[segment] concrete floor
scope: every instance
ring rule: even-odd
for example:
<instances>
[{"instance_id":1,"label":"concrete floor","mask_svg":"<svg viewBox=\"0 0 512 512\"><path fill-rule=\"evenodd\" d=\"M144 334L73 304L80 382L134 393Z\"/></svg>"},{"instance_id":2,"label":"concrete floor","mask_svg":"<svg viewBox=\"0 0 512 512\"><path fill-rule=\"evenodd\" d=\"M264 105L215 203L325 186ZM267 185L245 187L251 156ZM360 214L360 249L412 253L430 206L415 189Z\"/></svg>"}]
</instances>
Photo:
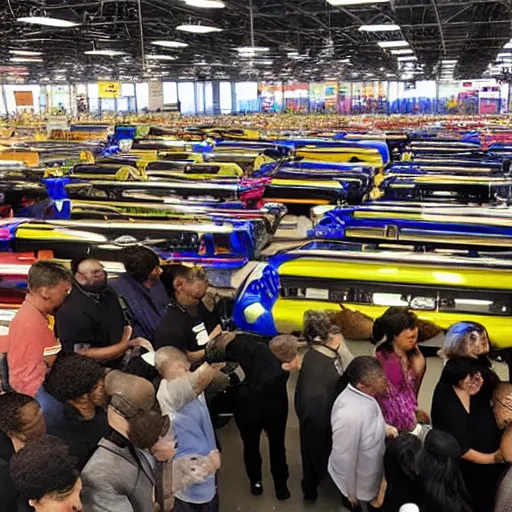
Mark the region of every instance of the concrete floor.
<instances>
[{"instance_id":1,"label":"concrete floor","mask_svg":"<svg viewBox=\"0 0 512 512\"><path fill-rule=\"evenodd\" d=\"M268 463L268 450L266 440L263 435L261 450L264 461L264 494L260 497L251 496L242 456L242 444L234 421L217 432L222 445L222 467L219 478L220 506L221 512L303 512L307 511L330 512L342 512L346 510L341 504L339 493L332 482L325 482L319 490L319 500L312 504L303 501L300 487L301 471L298 424L293 405L293 394L297 375L292 375L289 382L290 406L286 441L288 462L290 470L289 488L292 495L291 499L285 502L276 501ZM427 373L420 392L419 402L422 409L430 412L432 393L441 373L442 361L436 357L428 357L427 362ZM347 342L354 355L372 355L374 347L368 342ZM502 379L508 379L508 374L504 365L495 365Z\"/></svg>"}]
</instances>

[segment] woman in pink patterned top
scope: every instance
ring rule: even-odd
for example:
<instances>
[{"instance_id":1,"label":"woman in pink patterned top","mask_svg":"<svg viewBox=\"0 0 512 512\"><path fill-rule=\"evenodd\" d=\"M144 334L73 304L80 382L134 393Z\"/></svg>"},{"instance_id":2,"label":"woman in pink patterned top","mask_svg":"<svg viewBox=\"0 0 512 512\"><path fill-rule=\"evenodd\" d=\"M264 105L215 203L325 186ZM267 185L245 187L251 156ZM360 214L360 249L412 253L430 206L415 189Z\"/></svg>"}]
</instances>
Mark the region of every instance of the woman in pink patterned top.
<instances>
[{"instance_id":1,"label":"woman in pink patterned top","mask_svg":"<svg viewBox=\"0 0 512 512\"><path fill-rule=\"evenodd\" d=\"M412 431L417 425L416 413L418 408L418 394L426 368L426 360L419 350L417 342L418 337L417 316L406 308L392 307L376 320L373 327L373 339L377 343L376 356L383 366L388 380L388 392L379 401L387 424L395 427L400 431Z\"/></svg>"}]
</instances>

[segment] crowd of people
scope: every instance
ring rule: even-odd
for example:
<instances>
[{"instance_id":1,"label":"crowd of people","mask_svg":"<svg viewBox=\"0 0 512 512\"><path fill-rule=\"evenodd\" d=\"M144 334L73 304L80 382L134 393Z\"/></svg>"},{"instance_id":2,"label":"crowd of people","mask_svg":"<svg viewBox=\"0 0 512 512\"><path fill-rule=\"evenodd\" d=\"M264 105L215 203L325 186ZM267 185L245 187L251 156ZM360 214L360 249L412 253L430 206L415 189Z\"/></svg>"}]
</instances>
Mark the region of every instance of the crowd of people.
<instances>
[{"instance_id":1,"label":"crowd of people","mask_svg":"<svg viewBox=\"0 0 512 512\"><path fill-rule=\"evenodd\" d=\"M0 345L7 362L0 397L0 504L4 512L154 512L216 512L221 509L216 480L222 457L215 430L220 421L219 409L229 404L243 444L243 459L250 491L255 497L264 494L260 441L263 432L267 437L275 498L284 501L290 498L285 440L289 406L287 384L290 372L298 372L294 406L299 421L303 499L315 503L323 481L330 477L340 492L340 501L350 510L396 512L512 512L512 472L506 464L512 460L512 386L498 379L489 359L490 342L486 330L479 324L461 321L448 329L442 354L445 363L433 396L431 413L419 409L418 398L427 363L418 346L419 319L405 308L390 307L373 325L374 356L353 357L333 316L327 311L307 311L304 320L305 354L300 358L298 338L284 334L269 341L240 331L227 332L214 304L205 302L208 286L207 274L199 267L161 266L157 255L148 248L133 245L122 252L126 272L110 282L100 261L88 254L72 261L71 272L56 262L39 261L29 269L28 293Z\"/></svg>"}]
</instances>

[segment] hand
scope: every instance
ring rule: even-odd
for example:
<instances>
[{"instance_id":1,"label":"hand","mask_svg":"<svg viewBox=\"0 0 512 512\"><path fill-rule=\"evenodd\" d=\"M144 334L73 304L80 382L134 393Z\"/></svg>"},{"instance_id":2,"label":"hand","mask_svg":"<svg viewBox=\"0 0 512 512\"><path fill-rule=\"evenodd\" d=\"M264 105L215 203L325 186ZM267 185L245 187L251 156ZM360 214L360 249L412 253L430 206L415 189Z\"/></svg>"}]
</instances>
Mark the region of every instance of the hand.
<instances>
[{"instance_id":1,"label":"hand","mask_svg":"<svg viewBox=\"0 0 512 512\"><path fill-rule=\"evenodd\" d=\"M161 438L151 449L151 452L155 458L157 460L161 462L167 462L173 459L176 453L176 443L174 439Z\"/></svg>"},{"instance_id":2,"label":"hand","mask_svg":"<svg viewBox=\"0 0 512 512\"><path fill-rule=\"evenodd\" d=\"M214 470L217 471L221 468L221 459L220 454L218 450L213 450L209 455L210 461Z\"/></svg>"},{"instance_id":3,"label":"hand","mask_svg":"<svg viewBox=\"0 0 512 512\"><path fill-rule=\"evenodd\" d=\"M394 439L398 437L399 433L397 429L394 427L386 424L385 427L386 437L390 439Z\"/></svg>"},{"instance_id":4,"label":"hand","mask_svg":"<svg viewBox=\"0 0 512 512\"><path fill-rule=\"evenodd\" d=\"M119 343L127 348L129 348L129 341L131 340L133 333L133 329L131 326L127 325L126 327L125 325L123 332L122 337Z\"/></svg>"},{"instance_id":5,"label":"hand","mask_svg":"<svg viewBox=\"0 0 512 512\"><path fill-rule=\"evenodd\" d=\"M494 459L496 464L501 464L505 462L505 461L502 451L501 453L501 448L494 453Z\"/></svg>"},{"instance_id":6,"label":"hand","mask_svg":"<svg viewBox=\"0 0 512 512\"><path fill-rule=\"evenodd\" d=\"M128 341L128 345L130 348L134 347L138 347L143 346L146 341L148 341L143 338L140 337L136 338L135 338Z\"/></svg>"}]
</instances>

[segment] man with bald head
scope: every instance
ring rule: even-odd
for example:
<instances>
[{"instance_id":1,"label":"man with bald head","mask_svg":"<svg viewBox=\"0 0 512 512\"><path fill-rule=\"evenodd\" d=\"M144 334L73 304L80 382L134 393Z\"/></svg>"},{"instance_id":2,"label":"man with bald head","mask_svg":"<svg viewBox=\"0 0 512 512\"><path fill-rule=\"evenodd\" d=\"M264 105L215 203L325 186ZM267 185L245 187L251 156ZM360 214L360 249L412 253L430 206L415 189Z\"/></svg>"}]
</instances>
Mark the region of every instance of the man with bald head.
<instances>
[{"instance_id":1,"label":"man with bald head","mask_svg":"<svg viewBox=\"0 0 512 512\"><path fill-rule=\"evenodd\" d=\"M155 390L150 382L140 377L113 370L105 377L105 389L109 402L107 413L110 430L108 435L101 439L95 452L82 472L83 486L82 497L85 509L89 512L154 512L153 498L156 481L155 461L150 453L157 454L155 449L170 429L169 419L163 415L155 395ZM163 460L172 459L175 450L171 447L164 456Z\"/></svg>"},{"instance_id":2,"label":"man with bald head","mask_svg":"<svg viewBox=\"0 0 512 512\"><path fill-rule=\"evenodd\" d=\"M81 256L72 260L71 267L74 279L73 289L66 303L56 313L56 333L62 344L64 353L76 352L96 360L110 367L118 368L121 363L126 352L133 346L138 344L137 340L132 340L132 330L127 323L116 292L108 285L106 272L100 261L90 256Z\"/></svg>"},{"instance_id":3,"label":"man with bald head","mask_svg":"<svg viewBox=\"0 0 512 512\"><path fill-rule=\"evenodd\" d=\"M201 468L191 468L191 472L196 473L196 479L191 475L181 475L182 480L189 478L190 485L185 486L175 492L176 499L174 512L218 512L219 506L215 477L215 473L220 467L220 456L217 448L213 426L203 392L218 372L218 365L203 364L193 372L190 371L191 364L187 355L176 348L168 346L160 349L156 352L155 363L162 379L157 395L162 411L170 417L177 443L177 451L174 463L176 467L184 468L191 455L201 458L204 462ZM197 473L202 474L198 479Z\"/></svg>"}]
</instances>

